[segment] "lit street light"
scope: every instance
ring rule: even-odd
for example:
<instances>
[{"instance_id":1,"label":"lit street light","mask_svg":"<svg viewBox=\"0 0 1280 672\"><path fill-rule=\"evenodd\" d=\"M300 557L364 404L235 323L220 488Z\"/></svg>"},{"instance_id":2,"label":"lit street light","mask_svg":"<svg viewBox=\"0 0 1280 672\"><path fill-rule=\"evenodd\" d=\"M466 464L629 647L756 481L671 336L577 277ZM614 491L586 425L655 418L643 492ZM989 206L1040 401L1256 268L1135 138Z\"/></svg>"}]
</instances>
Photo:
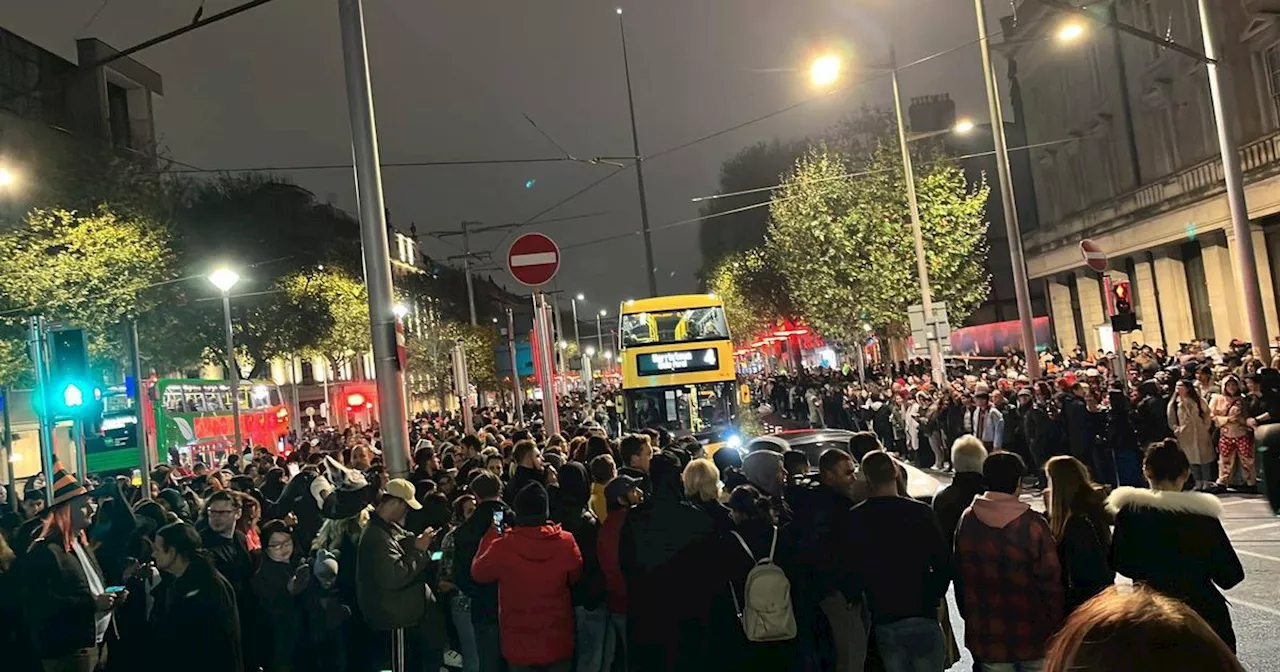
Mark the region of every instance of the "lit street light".
<instances>
[{"instance_id":1,"label":"lit street light","mask_svg":"<svg viewBox=\"0 0 1280 672\"><path fill-rule=\"evenodd\" d=\"M10 187L16 185L18 179L16 173L6 166L0 165L0 187Z\"/></svg>"},{"instance_id":2,"label":"lit street light","mask_svg":"<svg viewBox=\"0 0 1280 672\"><path fill-rule=\"evenodd\" d=\"M833 53L819 57L813 61L809 71L810 80L815 86L824 87L833 85L840 77L842 66L841 58Z\"/></svg>"},{"instance_id":3,"label":"lit street light","mask_svg":"<svg viewBox=\"0 0 1280 672\"><path fill-rule=\"evenodd\" d=\"M230 290L240 281L240 276L235 271L225 267L220 267L209 274L208 279L222 293L224 312L224 320L226 343L226 372L224 378L229 381L234 431L234 452L238 453L243 451L242 429L240 419L240 397L239 392L240 372L235 360L235 350L230 305Z\"/></svg>"},{"instance_id":4,"label":"lit street light","mask_svg":"<svg viewBox=\"0 0 1280 672\"><path fill-rule=\"evenodd\" d=\"M395 304L393 307L393 313L397 319L403 320L404 316L405 318L409 312L408 307L403 304Z\"/></svg>"},{"instance_id":5,"label":"lit street light","mask_svg":"<svg viewBox=\"0 0 1280 672\"><path fill-rule=\"evenodd\" d=\"M967 134L973 131L975 127L974 121L967 119L968 118L957 121L952 130L956 133L962 135Z\"/></svg>"},{"instance_id":6,"label":"lit street light","mask_svg":"<svg viewBox=\"0 0 1280 672\"><path fill-rule=\"evenodd\" d=\"M575 342L580 353L582 349L580 339L578 317L576 306L577 301L585 301L585 296L581 292L571 299L571 306L573 322Z\"/></svg>"},{"instance_id":7,"label":"lit street light","mask_svg":"<svg viewBox=\"0 0 1280 672\"><path fill-rule=\"evenodd\" d=\"M597 349L602 352L604 352L603 339L602 320L601 318L607 315L607 309L601 309L597 315Z\"/></svg>"},{"instance_id":8,"label":"lit street light","mask_svg":"<svg viewBox=\"0 0 1280 672\"><path fill-rule=\"evenodd\" d=\"M1085 30L1084 26L1078 22L1073 21L1065 24L1060 27L1056 35L1058 40L1064 42L1070 42L1079 38L1084 34Z\"/></svg>"}]
</instances>

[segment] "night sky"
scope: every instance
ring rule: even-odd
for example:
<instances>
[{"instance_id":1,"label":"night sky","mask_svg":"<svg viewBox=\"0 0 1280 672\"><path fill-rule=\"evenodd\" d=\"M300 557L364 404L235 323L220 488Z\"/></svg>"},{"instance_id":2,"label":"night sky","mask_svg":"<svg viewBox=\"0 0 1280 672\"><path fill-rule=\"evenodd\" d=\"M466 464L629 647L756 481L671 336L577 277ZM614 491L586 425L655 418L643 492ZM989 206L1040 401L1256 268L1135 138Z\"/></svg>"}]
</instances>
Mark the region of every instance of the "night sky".
<instances>
[{"instance_id":1,"label":"night sky","mask_svg":"<svg viewBox=\"0 0 1280 672\"><path fill-rule=\"evenodd\" d=\"M364 0L382 158L383 162L544 157L562 154L523 115L577 158L632 154L615 3L596 0ZM810 58L832 44L853 50L869 64L883 63L892 40L903 64L975 40L977 33L970 0L646 0L624 4L642 153L649 155L815 96L802 75ZM166 94L154 101L163 151L179 161L210 170L346 163L351 159L336 6L334 0L277 0L134 56L163 75ZM385 198L398 228L415 222L419 231L455 229L463 219L495 223L523 221L613 170L607 166L566 163L384 169ZM651 222L655 227L698 216L692 197L714 193L722 160L757 141L817 134L851 109L891 101L888 80L880 79L645 163ZM74 38L92 36L122 49L190 22L199 0L107 0L15 0L0 1L0 26L74 61ZM619 300L645 294L642 241L638 236L564 251L559 288L585 292L590 306L616 307ZM544 217L607 212L599 217L534 227L566 246L641 228L634 173L628 170ZM988 118L977 47L972 45L902 73L904 98L949 91L961 113L982 124ZM654 233L660 293L693 291L700 260L695 223ZM323 199L355 213L354 189L350 170L280 171ZM492 232L474 239L475 249L492 249L503 262L510 239ZM422 239L427 253L439 258L458 253L456 237L446 242ZM1010 10L1007 0L988 0L990 26ZM205 17L243 0L206 0ZM514 287L503 270L493 274Z\"/></svg>"}]
</instances>

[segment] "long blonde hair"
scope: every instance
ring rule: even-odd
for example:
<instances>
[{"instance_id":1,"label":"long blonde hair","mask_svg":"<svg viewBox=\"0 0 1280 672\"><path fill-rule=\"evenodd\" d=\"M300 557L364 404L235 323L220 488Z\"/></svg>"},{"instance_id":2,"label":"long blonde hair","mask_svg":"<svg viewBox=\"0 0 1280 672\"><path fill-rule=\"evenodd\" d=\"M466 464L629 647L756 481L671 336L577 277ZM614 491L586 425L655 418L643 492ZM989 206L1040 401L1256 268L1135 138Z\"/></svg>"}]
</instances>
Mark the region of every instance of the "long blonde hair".
<instances>
[{"instance_id":1,"label":"long blonde hair","mask_svg":"<svg viewBox=\"0 0 1280 672\"><path fill-rule=\"evenodd\" d=\"M1065 533L1067 523L1073 515L1083 515L1094 518L1095 528L1101 541L1109 544L1110 534L1107 525L1095 524L1105 521L1106 515L1103 506L1105 496L1102 487L1092 482L1087 467L1079 460L1070 456L1055 456L1046 463L1045 470L1051 487L1048 508L1050 526L1054 539L1061 540Z\"/></svg>"},{"instance_id":2,"label":"long blonde hair","mask_svg":"<svg viewBox=\"0 0 1280 672\"><path fill-rule=\"evenodd\" d=\"M312 551L320 550L339 551L344 538L350 538L357 542L370 517L370 509L367 507L358 514L344 519L326 519L322 524L312 544Z\"/></svg>"}]
</instances>

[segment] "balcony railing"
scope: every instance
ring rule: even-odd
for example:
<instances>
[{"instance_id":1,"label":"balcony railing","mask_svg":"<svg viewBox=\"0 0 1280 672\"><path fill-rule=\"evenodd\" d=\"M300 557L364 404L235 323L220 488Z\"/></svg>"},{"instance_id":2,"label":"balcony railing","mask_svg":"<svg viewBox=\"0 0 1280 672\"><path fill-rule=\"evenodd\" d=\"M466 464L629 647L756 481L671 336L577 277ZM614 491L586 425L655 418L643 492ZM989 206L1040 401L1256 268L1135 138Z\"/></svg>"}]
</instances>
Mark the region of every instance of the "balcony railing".
<instances>
[{"instance_id":1,"label":"balcony railing","mask_svg":"<svg viewBox=\"0 0 1280 672\"><path fill-rule=\"evenodd\" d=\"M1130 223L1209 198L1226 192L1221 158L1213 158L1171 174L1151 183L1084 210L1066 216L1054 223L1027 234L1025 241L1029 253L1046 252L1063 246L1076 244L1080 239L1120 228ZM1280 173L1280 130L1240 147L1240 154L1246 183Z\"/></svg>"}]
</instances>

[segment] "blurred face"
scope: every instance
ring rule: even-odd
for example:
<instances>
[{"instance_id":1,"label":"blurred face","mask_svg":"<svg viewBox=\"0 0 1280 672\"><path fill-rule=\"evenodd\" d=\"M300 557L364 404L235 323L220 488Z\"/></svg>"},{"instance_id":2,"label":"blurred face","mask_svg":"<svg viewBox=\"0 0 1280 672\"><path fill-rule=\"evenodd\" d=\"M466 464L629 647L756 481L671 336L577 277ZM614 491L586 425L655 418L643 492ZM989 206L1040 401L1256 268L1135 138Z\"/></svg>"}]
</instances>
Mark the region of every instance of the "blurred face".
<instances>
[{"instance_id":1,"label":"blurred face","mask_svg":"<svg viewBox=\"0 0 1280 672\"><path fill-rule=\"evenodd\" d=\"M644 443L641 448L640 452L632 458L632 467L646 473L649 472L653 452L652 448L648 443Z\"/></svg>"},{"instance_id":2,"label":"blurred face","mask_svg":"<svg viewBox=\"0 0 1280 672\"><path fill-rule=\"evenodd\" d=\"M210 505L206 512L210 529L222 535L230 535L234 531L236 522L240 519L241 512L240 508L224 500L219 500Z\"/></svg>"},{"instance_id":3,"label":"blurred face","mask_svg":"<svg viewBox=\"0 0 1280 672\"><path fill-rule=\"evenodd\" d=\"M93 505L88 495L75 498L70 504L71 520L73 528L79 530L87 529L91 522L93 514Z\"/></svg>"},{"instance_id":4,"label":"blurred face","mask_svg":"<svg viewBox=\"0 0 1280 672\"><path fill-rule=\"evenodd\" d=\"M986 398L979 397L975 397L974 400L975 403L979 409L987 409L990 405L990 400Z\"/></svg>"},{"instance_id":5,"label":"blurred face","mask_svg":"<svg viewBox=\"0 0 1280 672\"><path fill-rule=\"evenodd\" d=\"M1240 394L1240 387L1238 383L1235 379L1230 379L1223 385L1224 392L1229 395L1234 396Z\"/></svg>"},{"instance_id":6,"label":"blurred face","mask_svg":"<svg viewBox=\"0 0 1280 672\"><path fill-rule=\"evenodd\" d=\"M462 504L462 510L463 520L469 519L474 513L478 505L473 501L468 499Z\"/></svg>"},{"instance_id":7,"label":"blurred face","mask_svg":"<svg viewBox=\"0 0 1280 672\"><path fill-rule=\"evenodd\" d=\"M1261 387L1259 382L1255 379L1246 379L1246 386L1250 394L1261 394Z\"/></svg>"},{"instance_id":8,"label":"blurred face","mask_svg":"<svg viewBox=\"0 0 1280 672\"><path fill-rule=\"evenodd\" d=\"M169 548L163 537L157 535L152 553L152 557L156 564L157 569L161 571L171 571L177 556L176 552Z\"/></svg>"},{"instance_id":9,"label":"blurred face","mask_svg":"<svg viewBox=\"0 0 1280 672\"><path fill-rule=\"evenodd\" d=\"M846 459L839 462L834 469L821 472L821 479L824 484L843 491L847 491L852 488L855 478L855 467L852 459Z\"/></svg>"},{"instance_id":10,"label":"blurred face","mask_svg":"<svg viewBox=\"0 0 1280 672\"><path fill-rule=\"evenodd\" d=\"M486 468L492 473L500 477L501 478L503 470L503 462L501 457L495 456L486 459Z\"/></svg>"},{"instance_id":11,"label":"blurred face","mask_svg":"<svg viewBox=\"0 0 1280 672\"><path fill-rule=\"evenodd\" d=\"M293 551L293 541L291 535L278 532L271 535L266 544L268 557L273 561L278 562L287 562L291 558Z\"/></svg>"},{"instance_id":12,"label":"blurred face","mask_svg":"<svg viewBox=\"0 0 1280 672\"><path fill-rule=\"evenodd\" d=\"M30 497L23 501L23 508L28 518L32 518L40 514L45 509L46 503L44 499L39 497Z\"/></svg>"},{"instance_id":13,"label":"blurred face","mask_svg":"<svg viewBox=\"0 0 1280 672\"><path fill-rule=\"evenodd\" d=\"M1176 385L1175 389L1177 396L1182 397L1186 397L1188 393L1188 389L1185 382L1179 381Z\"/></svg>"}]
</instances>

